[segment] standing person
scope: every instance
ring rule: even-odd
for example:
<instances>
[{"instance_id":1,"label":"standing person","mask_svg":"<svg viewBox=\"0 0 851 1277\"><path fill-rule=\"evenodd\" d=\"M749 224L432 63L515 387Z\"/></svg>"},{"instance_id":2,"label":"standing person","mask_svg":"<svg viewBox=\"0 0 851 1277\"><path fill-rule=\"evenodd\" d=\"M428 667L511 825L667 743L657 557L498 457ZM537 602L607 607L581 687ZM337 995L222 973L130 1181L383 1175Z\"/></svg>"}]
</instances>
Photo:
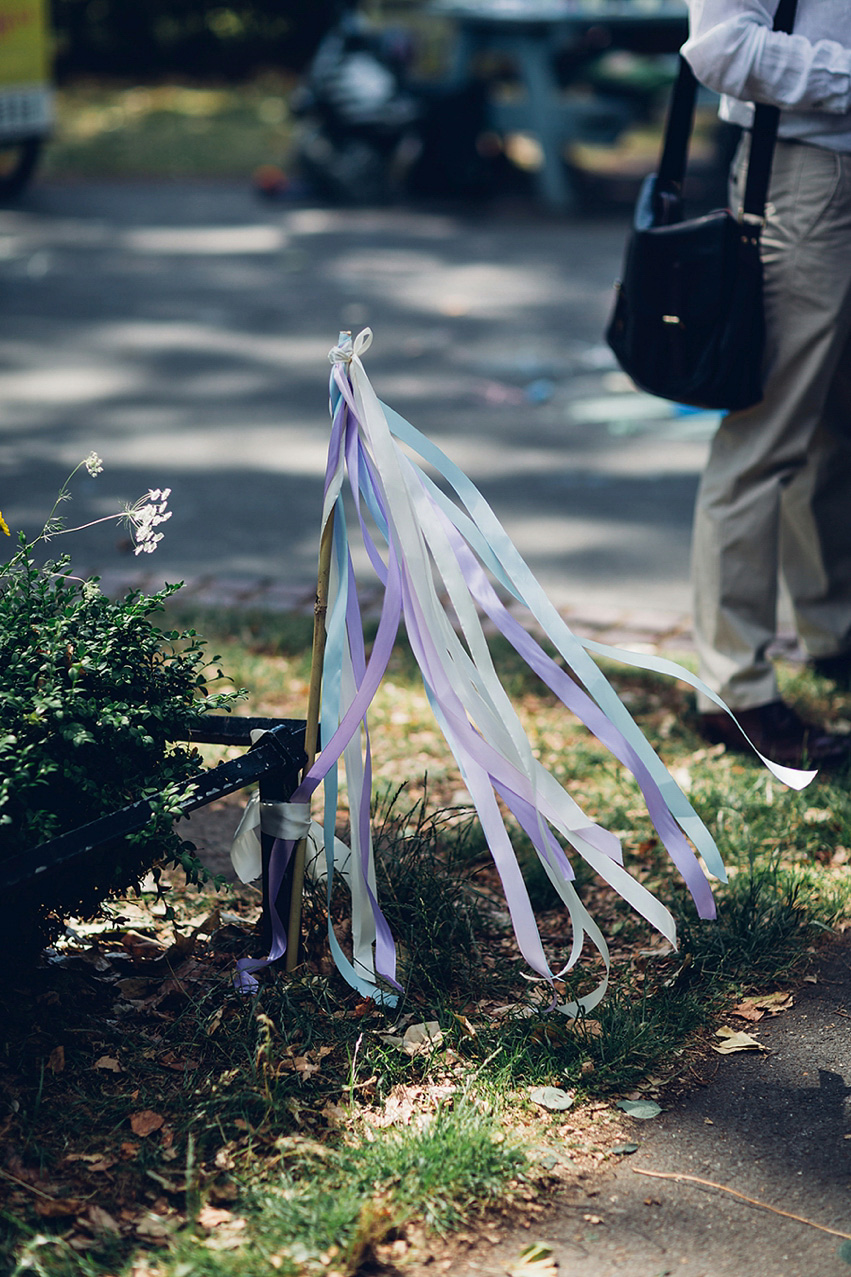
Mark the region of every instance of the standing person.
<instances>
[{"instance_id":1,"label":"standing person","mask_svg":"<svg viewBox=\"0 0 851 1277\"><path fill-rule=\"evenodd\" d=\"M724 416L714 440L698 496L693 539L694 620L703 680L724 698L760 752L787 765L831 766L851 758L851 739L807 723L779 698L774 668L766 653L776 634L779 576L783 577L791 597L798 636L816 669L845 687L851 685L851 3L847 0L798 0L792 35L772 30L778 0L689 0L690 34L682 52L700 81L722 95L721 117L749 129L755 100L782 108L762 238L766 311L765 394L759 405ZM736 748L747 748L733 721L704 698L698 700L704 738ZM731 207L741 209L750 136L745 130L731 173Z\"/></svg>"}]
</instances>

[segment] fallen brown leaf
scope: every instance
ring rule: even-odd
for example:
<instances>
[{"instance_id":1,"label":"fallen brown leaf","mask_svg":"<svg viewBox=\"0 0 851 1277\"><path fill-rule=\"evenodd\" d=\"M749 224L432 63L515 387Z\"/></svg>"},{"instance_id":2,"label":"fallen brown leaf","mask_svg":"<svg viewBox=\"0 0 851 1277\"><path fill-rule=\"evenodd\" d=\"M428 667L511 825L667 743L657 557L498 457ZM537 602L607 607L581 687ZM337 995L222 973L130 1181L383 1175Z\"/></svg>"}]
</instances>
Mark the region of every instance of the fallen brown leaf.
<instances>
[{"instance_id":1,"label":"fallen brown leaf","mask_svg":"<svg viewBox=\"0 0 851 1277\"><path fill-rule=\"evenodd\" d=\"M68 1246L74 1250L80 1252L84 1252L92 1249L98 1244L88 1230L72 1234L68 1239Z\"/></svg>"},{"instance_id":2,"label":"fallen brown leaf","mask_svg":"<svg viewBox=\"0 0 851 1277\"><path fill-rule=\"evenodd\" d=\"M152 979L147 976L130 976L116 982L116 986L124 998L130 1001L141 999L147 995L152 985Z\"/></svg>"},{"instance_id":3,"label":"fallen brown leaf","mask_svg":"<svg viewBox=\"0 0 851 1277\"><path fill-rule=\"evenodd\" d=\"M327 1101L320 1111L321 1114L331 1126L338 1127L345 1124L351 1115L349 1110L331 1101Z\"/></svg>"},{"instance_id":4,"label":"fallen brown leaf","mask_svg":"<svg viewBox=\"0 0 851 1277\"><path fill-rule=\"evenodd\" d=\"M135 1228L136 1234L143 1239L160 1240L169 1236L175 1227L176 1221L159 1215L153 1212L148 1212L137 1221Z\"/></svg>"},{"instance_id":5,"label":"fallen brown leaf","mask_svg":"<svg viewBox=\"0 0 851 1277\"><path fill-rule=\"evenodd\" d=\"M143 1110L131 1115L129 1121L134 1134L143 1138L160 1129L164 1123L163 1116L151 1110Z\"/></svg>"},{"instance_id":6,"label":"fallen brown leaf","mask_svg":"<svg viewBox=\"0 0 851 1277\"><path fill-rule=\"evenodd\" d=\"M228 1250L235 1249L242 1245L244 1241L243 1232L247 1226L247 1221L243 1218L235 1216L226 1211L218 1211L214 1208L208 1208L215 1213L228 1216L212 1228L203 1243L207 1249L218 1250Z\"/></svg>"},{"instance_id":7,"label":"fallen brown leaf","mask_svg":"<svg viewBox=\"0 0 851 1277\"><path fill-rule=\"evenodd\" d=\"M746 1000L733 1007L731 1014L741 1019L751 1022L759 1022L765 1015L765 1011L757 1008L753 1001Z\"/></svg>"},{"instance_id":8,"label":"fallen brown leaf","mask_svg":"<svg viewBox=\"0 0 851 1277\"><path fill-rule=\"evenodd\" d=\"M444 1034L436 1020L410 1025L402 1036L395 1034L379 1034L380 1038L388 1045L400 1047L405 1053L412 1057L423 1054L430 1054L442 1046Z\"/></svg>"},{"instance_id":9,"label":"fallen brown leaf","mask_svg":"<svg viewBox=\"0 0 851 1277\"><path fill-rule=\"evenodd\" d=\"M134 961L146 962L160 958L164 955L168 946L155 938L146 936L132 930L127 932L122 936L121 945L130 955Z\"/></svg>"},{"instance_id":10,"label":"fallen brown leaf","mask_svg":"<svg viewBox=\"0 0 851 1277\"><path fill-rule=\"evenodd\" d=\"M53 1198L41 1196L36 1199L34 1206L35 1211L41 1218L59 1218L71 1215L77 1215L85 1204L78 1198Z\"/></svg>"},{"instance_id":11,"label":"fallen brown leaf","mask_svg":"<svg viewBox=\"0 0 851 1277\"><path fill-rule=\"evenodd\" d=\"M120 1234L120 1227L116 1220L104 1209L96 1205L90 1205L84 1218L78 1221L81 1225L90 1227L95 1234L101 1234L106 1233L116 1235Z\"/></svg>"},{"instance_id":12,"label":"fallen brown leaf","mask_svg":"<svg viewBox=\"0 0 851 1277\"><path fill-rule=\"evenodd\" d=\"M206 1229L211 1230L231 1221L235 1218L232 1212L228 1210L205 1205L199 1212L197 1217L197 1221L200 1226Z\"/></svg>"},{"instance_id":13,"label":"fallen brown leaf","mask_svg":"<svg viewBox=\"0 0 851 1277\"><path fill-rule=\"evenodd\" d=\"M723 1026L716 1031L716 1036L722 1038L722 1042L718 1045L714 1045L712 1049L721 1054L727 1054L751 1050L758 1050L765 1051L769 1049L746 1032L734 1030L728 1026Z\"/></svg>"},{"instance_id":14,"label":"fallen brown leaf","mask_svg":"<svg viewBox=\"0 0 851 1277\"><path fill-rule=\"evenodd\" d=\"M171 1051L160 1056L158 1061L161 1066L177 1072L182 1072L193 1071L198 1068L199 1061L196 1059L178 1056L175 1052Z\"/></svg>"},{"instance_id":15,"label":"fallen brown leaf","mask_svg":"<svg viewBox=\"0 0 851 1277\"><path fill-rule=\"evenodd\" d=\"M105 1055L96 1060L92 1067L95 1069L118 1073L122 1072L121 1066L117 1058Z\"/></svg>"},{"instance_id":16,"label":"fallen brown leaf","mask_svg":"<svg viewBox=\"0 0 851 1277\"><path fill-rule=\"evenodd\" d=\"M214 1013L210 1019L206 1027L206 1034L213 1035L221 1025L224 1014L224 1006L220 1006Z\"/></svg>"},{"instance_id":17,"label":"fallen brown leaf","mask_svg":"<svg viewBox=\"0 0 851 1277\"><path fill-rule=\"evenodd\" d=\"M465 1014L453 1013L463 1033L470 1038L474 1038L478 1035L474 1026Z\"/></svg>"},{"instance_id":18,"label":"fallen brown leaf","mask_svg":"<svg viewBox=\"0 0 851 1277\"><path fill-rule=\"evenodd\" d=\"M167 952L171 958L186 956L193 954L197 943L198 932L194 931L190 933L185 934L175 931L174 936L174 941L169 947Z\"/></svg>"},{"instance_id":19,"label":"fallen brown leaf","mask_svg":"<svg viewBox=\"0 0 851 1277\"><path fill-rule=\"evenodd\" d=\"M376 1011L377 1005L374 999L370 997L358 1002L347 1014L347 1018L358 1019L371 1014Z\"/></svg>"},{"instance_id":20,"label":"fallen brown leaf","mask_svg":"<svg viewBox=\"0 0 851 1277\"><path fill-rule=\"evenodd\" d=\"M777 1015L793 1007L794 1001L792 993L788 992L777 992L756 997L752 999L754 1005L759 1009L766 1011L771 1015Z\"/></svg>"},{"instance_id":21,"label":"fallen brown leaf","mask_svg":"<svg viewBox=\"0 0 851 1277\"><path fill-rule=\"evenodd\" d=\"M63 1160L67 1162L83 1162L87 1165L90 1172L97 1173L104 1172L112 1168L118 1161L116 1156L100 1153L85 1154L68 1154Z\"/></svg>"}]
</instances>

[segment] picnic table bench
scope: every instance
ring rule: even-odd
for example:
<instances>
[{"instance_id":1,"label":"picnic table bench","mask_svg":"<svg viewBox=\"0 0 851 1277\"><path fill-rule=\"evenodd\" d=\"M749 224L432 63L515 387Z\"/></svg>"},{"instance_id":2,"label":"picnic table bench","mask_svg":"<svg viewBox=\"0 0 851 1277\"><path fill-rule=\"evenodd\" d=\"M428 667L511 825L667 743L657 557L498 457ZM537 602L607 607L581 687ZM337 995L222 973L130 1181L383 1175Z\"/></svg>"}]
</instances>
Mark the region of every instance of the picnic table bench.
<instances>
[{"instance_id":1,"label":"picnic table bench","mask_svg":"<svg viewBox=\"0 0 851 1277\"><path fill-rule=\"evenodd\" d=\"M452 20L456 31L448 82L459 86L469 81L482 54L497 54L513 64L523 88L523 97L505 100L496 94L488 95L489 126L498 134L529 133L538 140L544 160L535 178L542 203L558 211L570 211L576 206L576 195L563 156L571 141L612 140L630 123L629 109L623 102L600 93L585 97L570 93L570 83L557 73L556 61L559 55L612 48L628 49L641 53L675 53L688 35L687 9L684 0L431 0L429 12Z\"/></svg>"}]
</instances>

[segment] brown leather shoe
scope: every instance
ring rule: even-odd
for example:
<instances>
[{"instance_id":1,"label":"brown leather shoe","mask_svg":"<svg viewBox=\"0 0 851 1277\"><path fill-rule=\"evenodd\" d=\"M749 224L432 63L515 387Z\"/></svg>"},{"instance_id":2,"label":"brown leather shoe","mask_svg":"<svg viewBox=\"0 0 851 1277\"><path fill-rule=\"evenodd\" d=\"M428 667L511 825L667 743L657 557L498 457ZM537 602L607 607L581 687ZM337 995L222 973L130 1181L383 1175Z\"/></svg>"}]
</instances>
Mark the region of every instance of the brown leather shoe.
<instances>
[{"instance_id":1,"label":"brown leather shoe","mask_svg":"<svg viewBox=\"0 0 851 1277\"><path fill-rule=\"evenodd\" d=\"M780 699L758 707L734 712L744 731L760 753L774 762L793 767L834 767L848 761L851 756L851 735L835 734L805 721ZM751 752L750 746L732 719L724 712L712 712L699 715L699 730L704 739L714 744L723 743L729 750L746 754Z\"/></svg>"}]
</instances>

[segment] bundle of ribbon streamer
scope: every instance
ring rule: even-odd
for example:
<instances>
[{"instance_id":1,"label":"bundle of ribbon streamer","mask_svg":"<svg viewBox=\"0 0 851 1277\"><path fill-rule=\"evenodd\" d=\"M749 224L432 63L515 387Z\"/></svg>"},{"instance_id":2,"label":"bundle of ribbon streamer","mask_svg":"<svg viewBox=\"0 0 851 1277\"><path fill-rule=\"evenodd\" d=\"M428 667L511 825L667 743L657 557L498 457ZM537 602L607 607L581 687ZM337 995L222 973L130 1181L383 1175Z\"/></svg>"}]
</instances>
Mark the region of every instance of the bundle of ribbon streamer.
<instances>
[{"instance_id":1,"label":"bundle of ribbon streamer","mask_svg":"<svg viewBox=\"0 0 851 1277\"><path fill-rule=\"evenodd\" d=\"M326 880L330 948L338 968L351 986L383 1003L394 1003L399 989L393 939L377 898L370 820L372 771L367 716L403 620L430 702L475 808L502 884L519 949L536 978L551 984L576 964L587 938L601 954L605 973L593 992L557 1007L572 1017L599 1004L608 984L609 958L605 938L575 891L568 846L675 946L676 928L672 915L625 867L619 838L589 817L536 757L494 667L481 619L486 616L551 691L635 777L659 836L686 883L701 917L713 918L716 910L706 872L726 881L722 859L709 832L591 657L592 653L684 680L726 708L692 673L665 659L639 655L576 637L556 611L476 487L435 445L376 397L360 358L373 339L367 328L354 341L346 334L330 353L332 422L321 527L334 527L322 682L321 751L288 804L250 805L234 844L235 867L245 881L259 873L256 826L275 835L269 871L269 900L275 900L295 844L306 835L311 845L314 875ZM545 953L505 819L507 812L529 838L547 876L563 902L573 929L569 955L554 971ZM367 660L343 500L346 481L363 544L384 591L378 631ZM343 870L352 901L352 958L346 957L333 930L330 905L335 873ZM253 972L283 955L287 943L286 922L272 911L272 949L266 958L241 962L238 981L245 990L257 984ZM552 660L502 601L496 586L520 602L563 661ZM351 850L335 839L340 759L345 763L351 830ZM816 775L762 760L781 781L799 790ZM324 827L310 822L309 799L324 780ZM449 497L414 458L428 465L455 495Z\"/></svg>"}]
</instances>

